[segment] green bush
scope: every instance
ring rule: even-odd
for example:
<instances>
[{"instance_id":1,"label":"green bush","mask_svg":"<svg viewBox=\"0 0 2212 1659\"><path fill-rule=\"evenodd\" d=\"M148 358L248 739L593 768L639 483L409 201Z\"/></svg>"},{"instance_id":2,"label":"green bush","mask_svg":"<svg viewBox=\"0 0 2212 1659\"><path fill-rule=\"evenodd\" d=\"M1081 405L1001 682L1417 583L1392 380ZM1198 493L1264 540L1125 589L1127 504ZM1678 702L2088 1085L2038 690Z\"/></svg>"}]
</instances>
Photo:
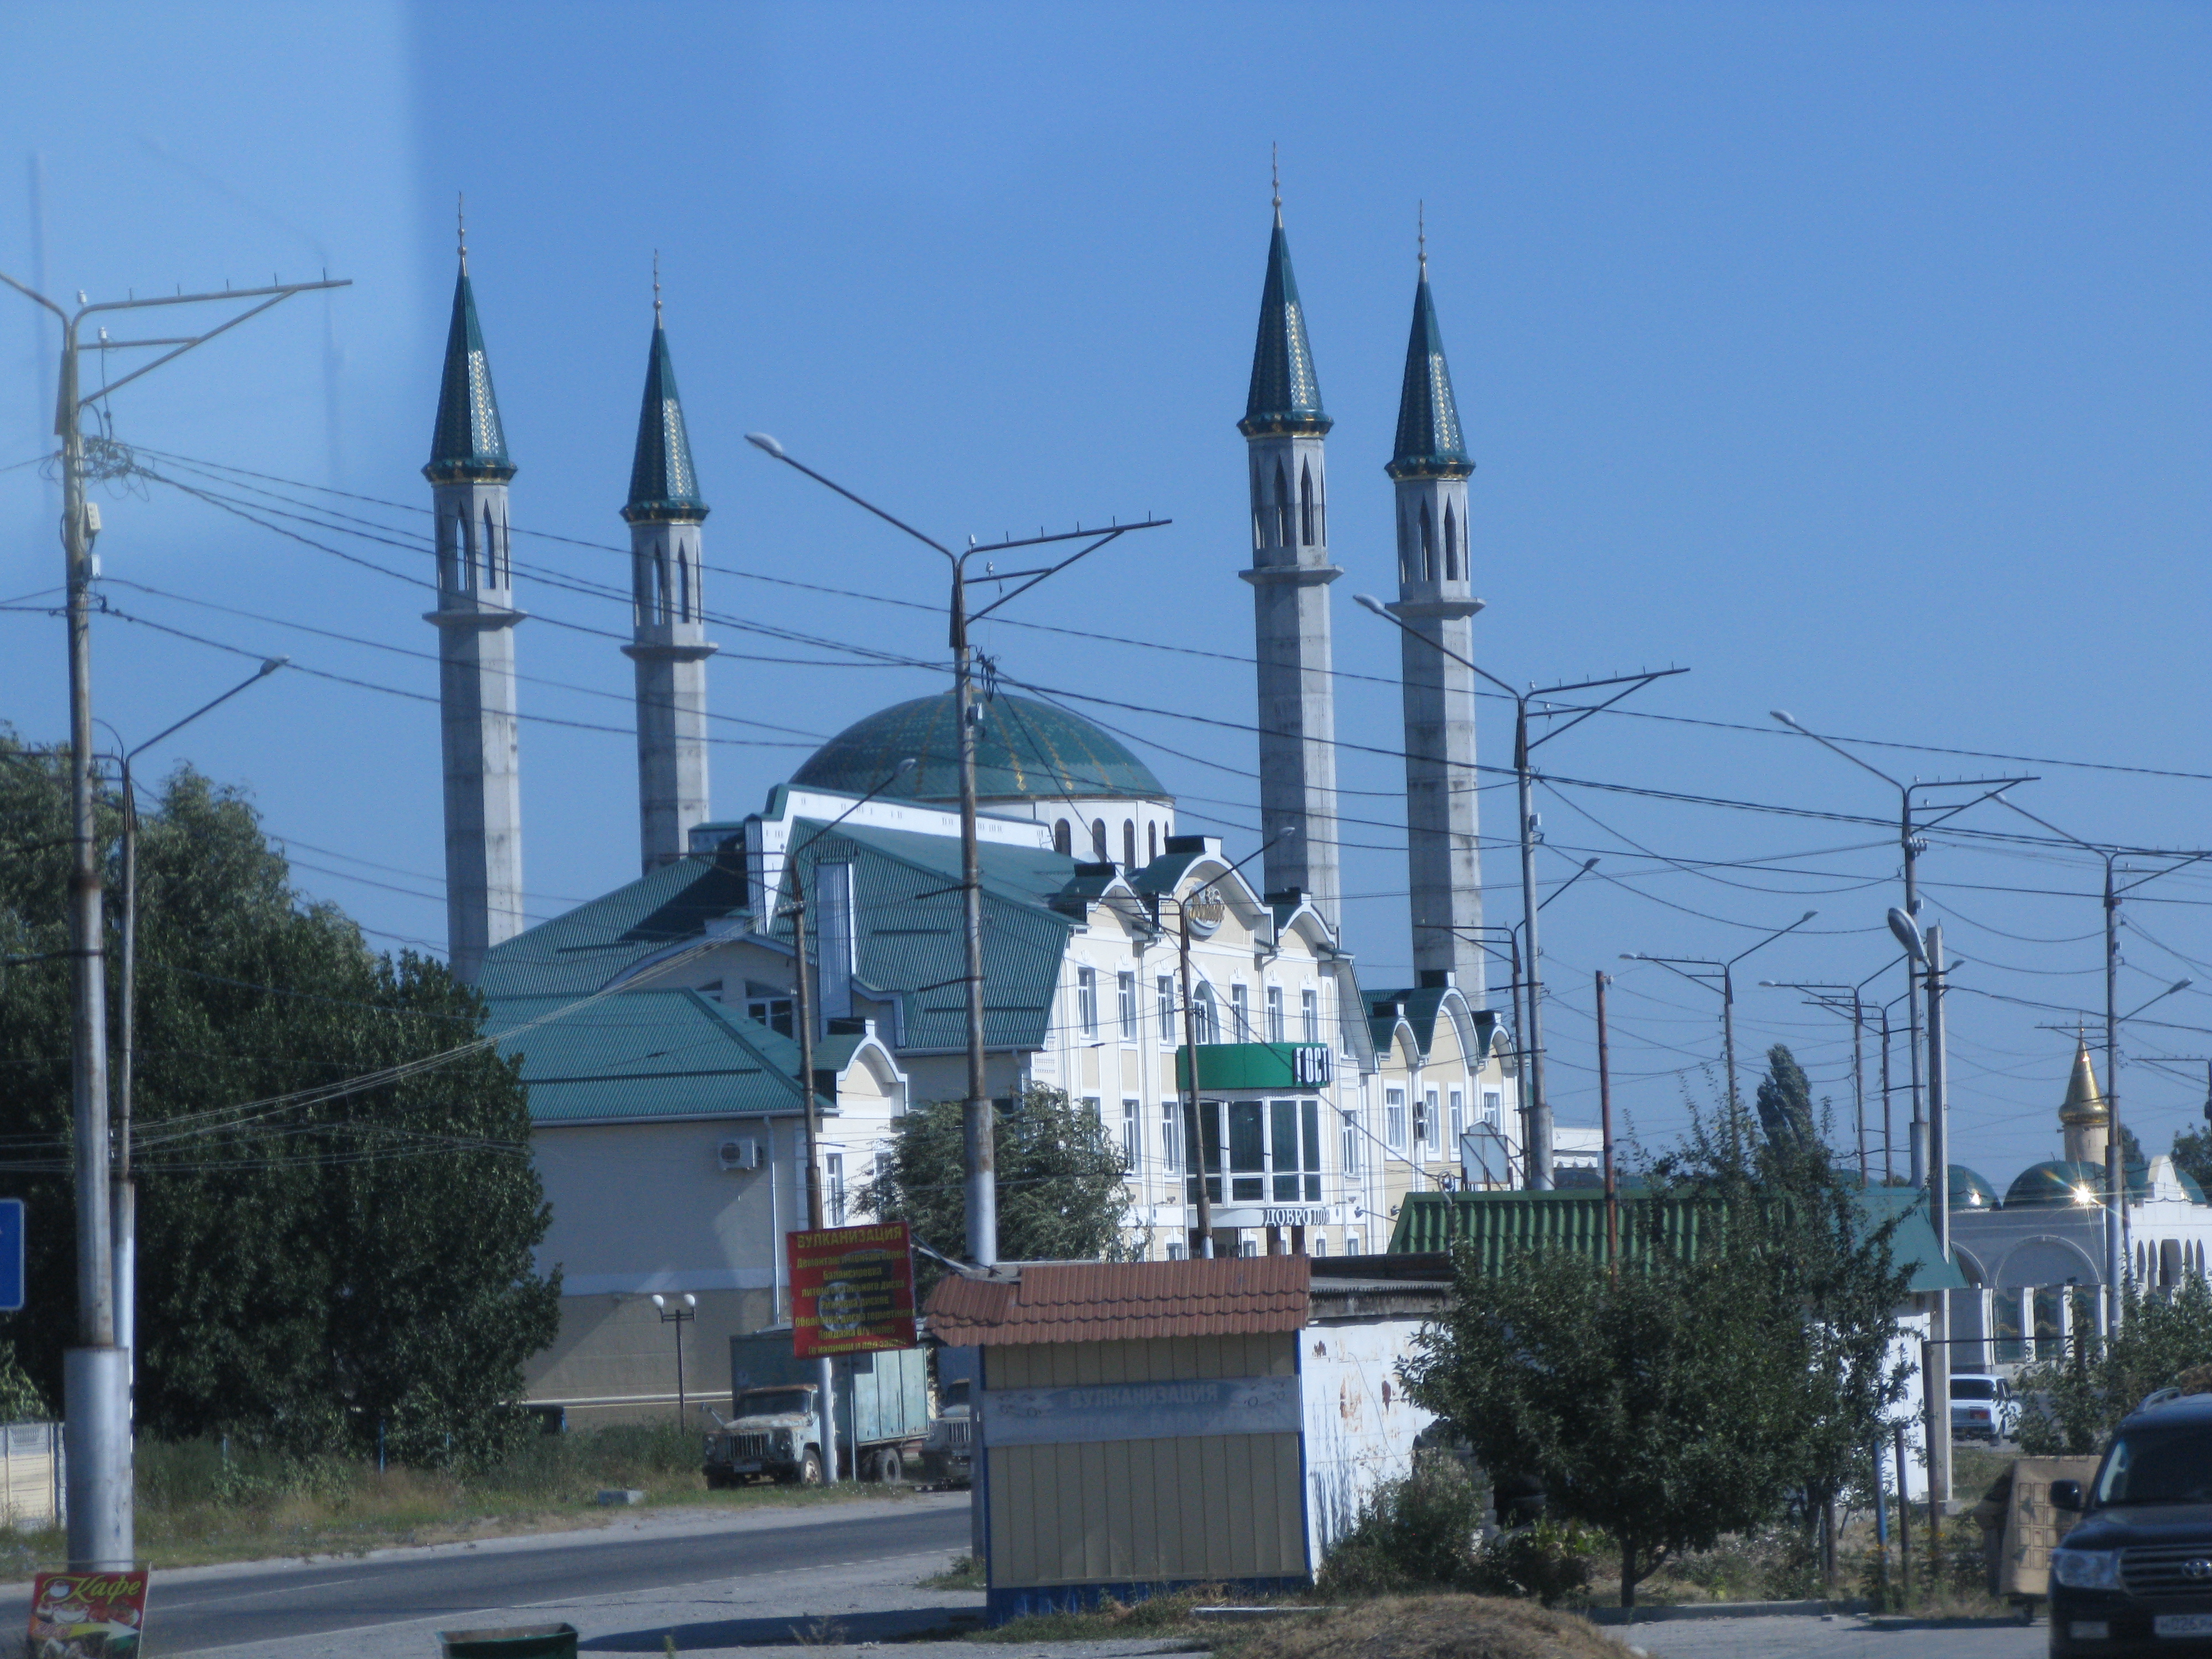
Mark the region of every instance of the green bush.
<instances>
[{"instance_id":1,"label":"green bush","mask_svg":"<svg viewBox=\"0 0 2212 1659\"><path fill-rule=\"evenodd\" d=\"M1354 1523L1324 1562L1318 1583L1326 1594L1375 1595L1398 1589L1468 1585L1474 1571L1476 1533L1485 1508L1483 1493L1460 1460L1446 1450L1419 1450L1407 1476L1380 1486L1364 1502Z\"/></svg>"},{"instance_id":2,"label":"green bush","mask_svg":"<svg viewBox=\"0 0 2212 1659\"><path fill-rule=\"evenodd\" d=\"M1547 1608L1588 1589L1595 1561L1607 1542L1601 1532L1573 1522L1545 1519L1491 1540L1475 1555L1470 1586L1485 1594L1534 1596Z\"/></svg>"}]
</instances>

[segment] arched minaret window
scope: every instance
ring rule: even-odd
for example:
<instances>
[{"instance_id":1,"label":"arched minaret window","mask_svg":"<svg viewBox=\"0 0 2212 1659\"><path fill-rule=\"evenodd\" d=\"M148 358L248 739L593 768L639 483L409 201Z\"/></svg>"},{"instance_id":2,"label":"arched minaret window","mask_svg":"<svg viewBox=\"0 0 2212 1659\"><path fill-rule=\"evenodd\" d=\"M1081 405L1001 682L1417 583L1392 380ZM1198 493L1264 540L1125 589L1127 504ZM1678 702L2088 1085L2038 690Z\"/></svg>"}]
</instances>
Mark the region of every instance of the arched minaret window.
<instances>
[{"instance_id":1,"label":"arched minaret window","mask_svg":"<svg viewBox=\"0 0 2212 1659\"><path fill-rule=\"evenodd\" d=\"M486 502L483 514L482 585L487 588L497 586L496 541L494 519L489 503Z\"/></svg>"},{"instance_id":2,"label":"arched minaret window","mask_svg":"<svg viewBox=\"0 0 2212 1659\"><path fill-rule=\"evenodd\" d=\"M1103 863L1109 859L1108 832L1103 818L1094 821L1091 830L1091 839L1095 861Z\"/></svg>"},{"instance_id":3,"label":"arched minaret window","mask_svg":"<svg viewBox=\"0 0 2212 1659\"><path fill-rule=\"evenodd\" d=\"M1147 825L1146 836L1147 854L1148 860L1156 860L1158 856L1158 825L1155 823Z\"/></svg>"},{"instance_id":4,"label":"arched minaret window","mask_svg":"<svg viewBox=\"0 0 2212 1659\"><path fill-rule=\"evenodd\" d=\"M665 550L655 548L653 556L653 586L652 618L656 623L666 621L668 610L667 573Z\"/></svg>"},{"instance_id":5,"label":"arched minaret window","mask_svg":"<svg viewBox=\"0 0 2212 1659\"><path fill-rule=\"evenodd\" d=\"M1326 522L1326 483L1325 471L1315 490L1315 543L1319 545L1326 545L1328 539Z\"/></svg>"},{"instance_id":6,"label":"arched minaret window","mask_svg":"<svg viewBox=\"0 0 2212 1659\"><path fill-rule=\"evenodd\" d=\"M439 584L442 590L451 591L458 586L454 565L458 525L455 519L441 511L438 518L436 544L436 553Z\"/></svg>"},{"instance_id":7,"label":"arched minaret window","mask_svg":"<svg viewBox=\"0 0 2212 1659\"><path fill-rule=\"evenodd\" d=\"M692 595L690 590L690 561L679 544L677 554L678 578L678 621L688 621L692 619Z\"/></svg>"},{"instance_id":8,"label":"arched minaret window","mask_svg":"<svg viewBox=\"0 0 2212 1659\"><path fill-rule=\"evenodd\" d=\"M460 515L460 524L463 534L460 553L464 573L464 586L471 591L477 586L477 551L474 519L465 508Z\"/></svg>"},{"instance_id":9,"label":"arched minaret window","mask_svg":"<svg viewBox=\"0 0 2212 1659\"><path fill-rule=\"evenodd\" d=\"M1289 547L1292 542L1290 497L1286 479L1281 464L1278 460L1274 475L1274 544L1280 546Z\"/></svg>"},{"instance_id":10,"label":"arched minaret window","mask_svg":"<svg viewBox=\"0 0 2212 1659\"><path fill-rule=\"evenodd\" d=\"M1315 545L1316 539L1316 507L1310 465L1303 466L1300 487L1300 526L1302 544L1309 546Z\"/></svg>"},{"instance_id":11,"label":"arched minaret window","mask_svg":"<svg viewBox=\"0 0 2212 1659\"><path fill-rule=\"evenodd\" d=\"M1434 541L1434 526L1427 503L1424 501L1420 507L1419 520L1421 580L1433 582L1436 579L1436 563Z\"/></svg>"},{"instance_id":12,"label":"arched minaret window","mask_svg":"<svg viewBox=\"0 0 2212 1659\"><path fill-rule=\"evenodd\" d=\"M1401 586L1410 580L1409 561L1409 529L1407 521L1401 507L1398 517L1398 543L1399 546L1398 564L1399 577Z\"/></svg>"},{"instance_id":13,"label":"arched minaret window","mask_svg":"<svg viewBox=\"0 0 2212 1659\"><path fill-rule=\"evenodd\" d=\"M1251 476L1251 500L1252 532L1255 551L1266 545L1265 507L1261 473L1255 463Z\"/></svg>"},{"instance_id":14,"label":"arched minaret window","mask_svg":"<svg viewBox=\"0 0 2212 1659\"><path fill-rule=\"evenodd\" d=\"M499 546L500 550L499 585L505 588L512 586L511 550L511 532L503 506L499 523Z\"/></svg>"},{"instance_id":15,"label":"arched minaret window","mask_svg":"<svg viewBox=\"0 0 2212 1659\"><path fill-rule=\"evenodd\" d=\"M1136 866L1136 829L1133 820L1125 820L1123 830L1123 864L1126 868Z\"/></svg>"},{"instance_id":16,"label":"arched minaret window","mask_svg":"<svg viewBox=\"0 0 2212 1659\"><path fill-rule=\"evenodd\" d=\"M1054 851L1063 855L1070 855L1072 852L1072 836L1070 825L1067 820L1062 819L1056 822L1053 835Z\"/></svg>"},{"instance_id":17,"label":"arched minaret window","mask_svg":"<svg viewBox=\"0 0 2212 1659\"><path fill-rule=\"evenodd\" d=\"M1445 580L1450 581L1459 580L1458 551L1456 542L1456 522L1454 507L1449 501L1446 505L1444 519L1444 559Z\"/></svg>"}]
</instances>

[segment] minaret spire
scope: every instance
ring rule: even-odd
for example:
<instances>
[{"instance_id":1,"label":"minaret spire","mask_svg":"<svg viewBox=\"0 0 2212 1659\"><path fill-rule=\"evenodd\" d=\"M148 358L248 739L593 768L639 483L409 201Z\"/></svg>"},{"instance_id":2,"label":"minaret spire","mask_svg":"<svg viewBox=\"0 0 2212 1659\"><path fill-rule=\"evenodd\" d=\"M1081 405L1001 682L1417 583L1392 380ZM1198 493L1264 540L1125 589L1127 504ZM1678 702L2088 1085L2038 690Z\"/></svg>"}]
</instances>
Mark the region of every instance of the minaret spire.
<instances>
[{"instance_id":1,"label":"minaret spire","mask_svg":"<svg viewBox=\"0 0 2212 1659\"><path fill-rule=\"evenodd\" d=\"M454 974L473 983L487 950L523 930L514 629L524 617L513 604L507 487L516 471L507 451L466 262L465 222L457 209L458 272L430 459L422 470L434 488L438 606L425 617L439 629L449 957Z\"/></svg>"},{"instance_id":2,"label":"minaret spire","mask_svg":"<svg viewBox=\"0 0 2212 1659\"><path fill-rule=\"evenodd\" d=\"M705 661L718 648L704 637L701 526L710 510L700 496L665 331L657 251L653 261L653 326L628 501L621 512L630 528L633 551L634 641L622 649L635 661L640 789L641 863L647 872L685 856L690 830L709 815Z\"/></svg>"},{"instance_id":3,"label":"minaret spire","mask_svg":"<svg viewBox=\"0 0 2212 1659\"><path fill-rule=\"evenodd\" d=\"M1253 546L1253 567L1239 574L1255 587L1257 693L1265 890L1273 897L1303 892L1332 930L1340 927L1331 628L1327 586L1342 573L1328 561L1324 440L1332 424L1323 407L1281 216L1279 172L1273 194L1274 215L1246 412L1238 427L1248 440Z\"/></svg>"},{"instance_id":4,"label":"minaret spire","mask_svg":"<svg viewBox=\"0 0 2212 1659\"><path fill-rule=\"evenodd\" d=\"M1466 455L1428 276L1424 204L1417 211L1418 283L1392 460L1386 469L1395 487L1400 598L1391 608L1412 630L1401 635L1401 672L1407 800L1409 895L1415 969L1424 986L1455 981L1478 1007L1485 1000L1485 958L1478 939L1482 921L1473 674L1455 659L1473 659L1471 619L1481 604L1471 595L1466 481L1474 466Z\"/></svg>"}]
</instances>

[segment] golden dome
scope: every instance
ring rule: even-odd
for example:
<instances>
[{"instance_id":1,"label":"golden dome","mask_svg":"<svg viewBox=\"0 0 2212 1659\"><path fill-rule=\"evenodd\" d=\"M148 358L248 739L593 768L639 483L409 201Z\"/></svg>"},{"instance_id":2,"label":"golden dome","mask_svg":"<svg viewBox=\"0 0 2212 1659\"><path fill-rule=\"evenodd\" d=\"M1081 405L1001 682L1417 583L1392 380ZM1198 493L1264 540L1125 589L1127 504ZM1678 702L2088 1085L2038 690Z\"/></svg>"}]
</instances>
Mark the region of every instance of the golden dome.
<instances>
[{"instance_id":1,"label":"golden dome","mask_svg":"<svg viewBox=\"0 0 2212 1659\"><path fill-rule=\"evenodd\" d=\"M2109 1121L2109 1111L2099 1089L2086 1039L2079 1045L2065 1099L2058 1113L2062 1125L2070 1127L2103 1126Z\"/></svg>"}]
</instances>

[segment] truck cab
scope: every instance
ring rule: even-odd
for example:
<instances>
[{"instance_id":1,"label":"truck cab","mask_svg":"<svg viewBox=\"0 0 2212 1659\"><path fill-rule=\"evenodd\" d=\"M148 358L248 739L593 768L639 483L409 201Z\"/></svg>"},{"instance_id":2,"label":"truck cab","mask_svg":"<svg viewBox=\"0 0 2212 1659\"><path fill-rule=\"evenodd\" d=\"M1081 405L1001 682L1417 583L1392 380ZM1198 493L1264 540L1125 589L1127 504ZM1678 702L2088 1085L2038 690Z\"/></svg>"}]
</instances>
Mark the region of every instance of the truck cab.
<instances>
[{"instance_id":1,"label":"truck cab","mask_svg":"<svg viewBox=\"0 0 2212 1659\"><path fill-rule=\"evenodd\" d=\"M939 1382L938 1413L931 1419L919 1459L924 1478L941 1485L957 1487L969 1486L972 1479L974 1427L970 1380L963 1377Z\"/></svg>"},{"instance_id":2,"label":"truck cab","mask_svg":"<svg viewBox=\"0 0 2212 1659\"><path fill-rule=\"evenodd\" d=\"M806 1382L745 1389L735 1395L732 1418L716 1418L717 1429L705 1437L703 1472L709 1489L726 1489L765 1477L786 1484L820 1484L823 1474L814 1386Z\"/></svg>"}]
</instances>

